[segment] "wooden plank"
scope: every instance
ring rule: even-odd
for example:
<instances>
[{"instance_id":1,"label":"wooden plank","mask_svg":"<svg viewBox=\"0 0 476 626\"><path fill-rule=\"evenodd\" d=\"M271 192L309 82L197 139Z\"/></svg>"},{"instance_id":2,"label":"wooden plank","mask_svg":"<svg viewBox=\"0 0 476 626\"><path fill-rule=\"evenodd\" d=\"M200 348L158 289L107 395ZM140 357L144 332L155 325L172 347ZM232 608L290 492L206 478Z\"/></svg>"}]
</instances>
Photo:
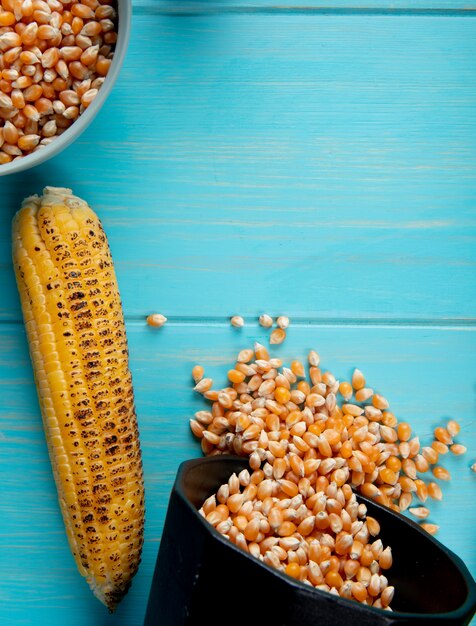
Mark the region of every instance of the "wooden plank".
<instances>
[{"instance_id":1,"label":"wooden plank","mask_svg":"<svg viewBox=\"0 0 476 626\"><path fill-rule=\"evenodd\" d=\"M202 363L219 384L224 384L227 370L238 350L252 345L255 340L267 341L267 332L254 325L237 332L226 325L168 325L156 331L137 322L128 324L130 348L144 460L147 503L146 539L143 562L130 592L115 616L109 616L80 578L66 544L42 432L25 340L18 324L0 324L0 410L1 438L0 469L2 480L0 547L3 569L9 572L1 586L0 621L5 624L25 625L36 624L80 626L87 624L141 626L143 618L169 494L180 461L200 455L200 448L189 433L188 418L205 405L191 390L190 369L197 361ZM444 464L453 473L453 482L444 485L444 502L431 504L431 521L441 525L440 540L462 557L475 576L476 572L476 501L471 495L476 479L469 467L476 459L476 426L473 374L476 370L476 331L472 328L339 327L324 325L291 327L286 342L272 352L287 361L295 357L304 359L310 347L321 353L322 365L339 377L349 378L353 367L358 366L364 371L369 385L386 395L399 419L408 420L425 445L429 443L432 429L450 417L456 417L462 425L460 440L469 447L465 457L445 457Z\"/></svg>"},{"instance_id":2,"label":"wooden plank","mask_svg":"<svg viewBox=\"0 0 476 626\"><path fill-rule=\"evenodd\" d=\"M307 319L476 319L475 183L476 127L473 113L476 102L476 20L463 18L276 15L147 16L139 13L135 18L131 46L120 80L104 110L79 140L63 154L31 172L0 180L3 210L0 214L0 317L7 320L20 319L11 268L9 242L10 218L23 196L50 184L72 187L99 211L110 238L127 315L138 318L159 309L171 318L222 318L237 312L253 317L265 309ZM148 41L146 64L143 42Z\"/></svg>"},{"instance_id":3,"label":"wooden plank","mask_svg":"<svg viewBox=\"0 0 476 626\"><path fill-rule=\"evenodd\" d=\"M197 0L177 3L173 0L159 0L153 3L148 0L138 0L134 4L135 10L139 12L183 15L187 14L234 13L274 13L317 12L327 14L379 14L383 13L396 14L410 14L414 15L448 13L458 13L462 12L470 14L476 8L476 4L471 0L334 0L330 2L319 0L291 0L287 2L281 2L274 0L230 0L217 2L213 0Z\"/></svg>"}]
</instances>

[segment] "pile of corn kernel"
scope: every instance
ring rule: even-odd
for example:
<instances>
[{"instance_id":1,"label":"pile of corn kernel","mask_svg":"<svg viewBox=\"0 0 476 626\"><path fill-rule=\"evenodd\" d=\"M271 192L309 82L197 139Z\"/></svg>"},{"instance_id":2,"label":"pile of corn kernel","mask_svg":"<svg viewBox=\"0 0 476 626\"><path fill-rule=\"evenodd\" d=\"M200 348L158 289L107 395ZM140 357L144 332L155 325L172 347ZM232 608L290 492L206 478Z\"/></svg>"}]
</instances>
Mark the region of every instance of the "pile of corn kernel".
<instances>
[{"instance_id":1,"label":"pile of corn kernel","mask_svg":"<svg viewBox=\"0 0 476 626\"><path fill-rule=\"evenodd\" d=\"M48 144L64 132L93 101L102 85L110 67L117 38L116 11L111 0L1 0L0 11L0 165L39 149Z\"/></svg>"},{"instance_id":2,"label":"pile of corn kernel","mask_svg":"<svg viewBox=\"0 0 476 626\"><path fill-rule=\"evenodd\" d=\"M458 456L467 450L453 441L461 429L454 420L434 431L435 439L430 446L422 446L407 422L398 422L385 397L366 386L364 374L356 368L350 382L336 380L333 374L320 368L320 357L314 350L309 353L307 369L299 360L284 368L281 359L271 357L266 347L256 342L254 349L242 350L228 376L231 386L218 390L212 389L213 382L198 364L192 371L196 391L211 403L211 411L198 411L190 422L191 430L201 441L202 452L207 455L228 453L249 457L250 469L235 475L204 503L201 512L215 528L234 543L259 559L301 581L332 593L377 607L390 609L394 590L383 573L392 563L391 548L381 545L378 521L366 515L365 505L357 502L354 490L396 511L410 510L428 533L435 534L439 527L424 521L428 516L427 499L442 500L442 490L437 481L450 480L449 472L438 462L449 450ZM431 479L419 477L431 470Z\"/></svg>"},{"instance_id":3,"label":"pile of corn kernel","mask_svg":"<svg viewBox=\"0 0 476 626\"><path fill-rule=\"evenodd\" d=\"M380 528L377 520L366 514L366 505L357 501L356 496L347 482L338 488L336 481L329 482L323 474L313 482L314 467L319 467L318 459L301 460L301 468L297 456L290 463L296 470L290 470L296 477L267 478L264 469L256 469L251 473L247 470L234 475L205 501L199 512L221 533L239 547L265 563L295 578L320 589L381 608L388 608L394 594L394 588L382 572L392 565L391 547L384 548L381 539L371 540L379 535Z\"/></svg>"}]
</instances>

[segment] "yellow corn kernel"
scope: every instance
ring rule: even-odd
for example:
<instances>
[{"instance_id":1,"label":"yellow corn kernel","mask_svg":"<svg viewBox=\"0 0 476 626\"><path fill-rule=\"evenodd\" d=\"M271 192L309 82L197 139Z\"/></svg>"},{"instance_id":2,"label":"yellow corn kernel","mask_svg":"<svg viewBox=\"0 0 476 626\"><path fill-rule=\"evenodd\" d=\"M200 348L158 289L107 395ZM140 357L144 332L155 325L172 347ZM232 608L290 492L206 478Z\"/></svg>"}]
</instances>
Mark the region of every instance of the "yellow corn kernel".
<instances>
[{"instance_id":1,"label":"yellow corn kernel","mask_svg":"<svg viewBox=\"0 0 476 626\"><path fill-rule=\"evenodd\" d=\"M371 398L373 394L373 390L369 388L364 388L357 390L355 394L355 400L360 403L365 401Z\"/></svg>"},{"instance_id":2,"label":"yellow corn kernel","mask_svg":"<svg viewBox=\"0 0 476 626\"><path fill-rule=\"evenodd\" d=\"M256 342L254 346L254 350L256 358L256 359L263 360L269 360L270 356L268 350L261 344L257 342Z\"/></svg>"},{"instance_id":3,"label":"yellow corn kernel","mask_svg":"<svg viewBox=\"0 0 476 626\"><path fill-rule=\"evenodd\" d=\"M381 420L384 425L393 428L397 425L397 419L395 415L390 411L384 411Z\"/></svg>"},{"instance_id":4,"label":"yellow corn kernel","mask_svg":"<svg viewBox=\"0 0 476 626\"><path fill-rule=\"evenodd\" d=\"M416 491L416 488L415 481L410 478L406 476L401 476L398 480L398 482L401 486L402 491L405 492L409 492L411 493Z\"/></svg>"},{"instance_id":5,"label":"yellow corn kernel","mask_svg":"<svg viewBox=\"0 0 476 626\"><path fill-rule=\"evenodd\" d=\"M273 330L270 336L270 344L281 344L284 340L286 337L286 332L284 329L280 328L275 328L277 329Z\"/></svg>"},{"instance_id":6,"label":"yellow corn kernel","mask_svg":"<svg viewBox=\"0 0 476 626\"><path fill-rule=\"evenodd\" d=\"M387 468L388 468L394 472L399 472L402 466L402 463L400 459L396 456L391 456L387 459L386 464Z\"/></svg>"},{"instance_id":7,"label":"yellow corn kernel","mask_svg":"<svg viewBox=\"0 0 476 626\"><path fill-rule=\"evenodd\" d=\"M421 502L425 502L427 499L429 494L428 493L428 487L426 483L422 480L421 479L417 479L413 482L415 482L416 490L416 494L418 498Z\"/></svg>"},{"instance_id":8,"label":"yellow corn kernel","mask_svg":"<svg viewBox=\"0 0 476 626\"><path fill-rule=\"evenodd\" d=\"M360 370L356 368L353 373L351 381L352 382L352 386L355 390L359 390L365 387L366 382L363 374Z\"/></svg>"},{"instance_id":9,"label":"yellow corn kernel","mask_svg":"<svg viewBox=\"0 0 476 626\"><path fill-rule=\"evenodd\" d=\"M352 396L353 390L351 384L345 381L344 381L340 383L339 387L339 391L345 401L349 401Z\"/></svg>"},{"instance_id":10,"label":"yellow corn kernel","mask_svg":"<svg viewBox=\"0 0 476 626\"><path fill-rule=\"evenodd\" d=\"M153 327L159 327L163 326L166 322L167 318L161 314L150 314L147 318L146 320L148 325L152 326Z\"/></svg>"},{"instance_id":11,"label":"yellow corn kernel","mask_svg":"<svg viewBox=\"0 0 476 626\"><path fill-rule=\"evenodd\" d=\"M441 466L435 466L432 471L433 474L437 479L446 481L450 480L451 477L449 471Z\"/></svg>"},{"instance_id":12,"label":"yellow corn kernel","mask_svg":"<svg viewBox=\"0 0 476 626\"><path fill-rule=\"evenodd\" d=\"M460 431L460 425L454 420L450 420L447 424L446 429L451 437L454 437L458 435Z\"/></svg>"},{"instance_id":13,"label":"yellow corn kernel","mask_svg":"<svg viewBox=\"0 0 476 626\"><path fill-rule=\"evenodd\" d=\"M285 568L285 573L289 576L293 578L299 578L300 576L301 568L298 562L290 562Z\"/></svg>"},{"instance_id":14,"label":"yellow corn kernel","mask_svg":"<svg viewBox=\"0 0 476 626\"><path fill-rule=\"evenodd\" d=\"M228 379L233 383L238 384L244 381L245 379L245 374L235 369L233 369L228 371Z\"/></svg>"},{"instance_id":15,"label":"yellow corn kernel","mask_svg":"<svg viewBox=\"0 0 476 626\"><path fill-rule=\"evenodd\" d=\"M230 318L230 322L233 327L239 328L243 327L245 322L244 321L243 317L239 316L240 315L235 315Z\"/></svg>"},{"instance_id":16,"label":"yellow corn kernel","mask_svg":"<svg viewBox=\"0 0 476 626\"><path fill-rule=\"evenodd\" d=\"M290 321L288 317L286 316L279 316L276 321L278 327L284 330L285 330L289 327Z\"/></svg>"},{"instance_id":17,"label":"yellow corn kernel","mask_svg":"<svg viewBox=\"0 0 476 626\"><path fill-rule=\"evenodd\" d=\"M435 439L446 445L451 445L453 442L451 436L447 430L445 428L441 427L437 427L434 431Z\"/></svg>"},{"instance_id":18,"label":"yellow corn kernel","mask_svg":"<svg viewBox=\"0 0 476 626\"><path fill-rule=\"evenodd\" d=\"M309 377L313 385L316 385L322 382L322 374L320 368L315 366L311 366L309 369Z\"/></svg>"},{"instance_id":19,"label":"yellow corn kernel","mask_svg":"<svg viewBox=\"0 0 476 626\"><path fill-rule=\"evenodd\" d=\"M398 438L400 441L405 442L409 440L411 435L411 428L409 424L405 422L400 422L397 427Z\"/></svg>"},{"instance_id":20,"label":"yellow corn kernel","mask_svg":"<svg viewBox=\"0 0 476 626\"><path fill-rule=\"evenodd\" d=\"M428 494L432 499L440 501L444 498L443 497L442 490L438 484L434 482L430 482L427 486L427 490Z\"/></svg>"},{"instance_id":21,"label":"yellow corn kernel","mask_svg":"<svg viewBox=\"0 0 476 626\"><path fill-rule=\"evenodd\" d=\"M437 455L442 455L447 454L449 450L448 445L438 440L436 440L431 443L431 447L439 454Z\"/></svg>"},{"instance_id":22,"label":"yellow corn kernel","mask_svg":"<svg viewBox=\"0 0 476 626\"><path fill-rule=\"evenodd\" d=\"M192 370L192 377L195 383L199 383L202 379L204 375L204 369L203 367L199 365L195 365Z\"/></svg>"},{"instance_id":23,"label":"yellow corn kernel","mask_svg":"<svg viewBox=\"0 0 476 626\"><path fill-rule=\"evenodd\" d=\"M372 403L374 407L381 410L388 409L389 405L389 404L386 398L379 394L374 394L372 399Z\"/></svg>"},{"instance_id":24,"label":"yellow corn kernel","mask_svg":"<svg viewBox=\"0 0 476 626\"><path fill-rule=\"evenodd\" d=\"M351 585L351 592L354 598L359 602L364 602L367 597L367 592L366 588L362 583L358 582L352 582Z\"/></svg>"},{"instance_id":25,"label":"yellow corn kernel","mask_svg":"<svg viewBox=\"0 0 476 626\"><path fill-rule=\"evenodd\" d=\"M430 534L433 535L437 534L438 530L439 530L439 526L434 524L428 523L421 523L420 526L422 528Z\"/></svg>"},{"instance_id":26,"label":"yellow corn kernel","mask_svg":"<svg viewBox=\"0 0 476 626\"><path fill-rule=\"evenodd\" d=\"M297 389L303 393L307 396L310 392L310 388L309 383L308 383L305 381L299 381L297 384Z\"/></svg>"},{"instance_id":27,"label":"yellow corn kernel","mask_svg":"<svg viewBox=\"0 0 476 626\"><path fill-rule=\"evenodd\" d=\"M291 371L298 377L303 377L305 376L305 372L303 364L299 361L295 360L291 362Z\"/></svg>"},{"instance_id":28,"label":"yellow corn kernel","mask_svg":"<svg viewBox=\"0 0 476 626\"><path fill-rule=\"evenodd\" d=\"M290 401L291 395L290 391L285 387L281 386L280 386L276 388L274 392L274 396L276 401L283 405Z\"/></svg>"},{"instance_id":29,"label":"yellow corn kernel","mask_svg":"<svg viewBox=\"0 0 476 626\"><path fill-rule=\"evenodd\" d=\"M396 484L399 477L398 474L387 467L381 469L379 473L380 477L384 483L386 483L390 485L394 485Z\"/></svg>"},{"instance_id":30,"label":"yellow corn kernel","mask_svg":"<svg viewBox=\"0 0 476 626\"><path fill-rule=\"evenodd\" d=\"M112 611L126 593L139 566L144 526L144 494L141 457L123 314L112 260L107 240L99 219L83 200L73 196L70 190L46 187L43 197L34 196L26 199L13 220L13 260L37 386L45 433L68 540L80 573L85 577L95 595Z\"/></svg>"},{"instance_id":31,"label":"yellow corn kernel","mask_svg":"<svg viewBox=\"0 0 476 626\"><path fill-rule=\"evenodd\" d=\"M343 584L343 580L341 576L338 572L334 570L330 570L326 575L325 578L326 584L327 584L331 587L340 588Z\"/></svg>"}]
</instances>

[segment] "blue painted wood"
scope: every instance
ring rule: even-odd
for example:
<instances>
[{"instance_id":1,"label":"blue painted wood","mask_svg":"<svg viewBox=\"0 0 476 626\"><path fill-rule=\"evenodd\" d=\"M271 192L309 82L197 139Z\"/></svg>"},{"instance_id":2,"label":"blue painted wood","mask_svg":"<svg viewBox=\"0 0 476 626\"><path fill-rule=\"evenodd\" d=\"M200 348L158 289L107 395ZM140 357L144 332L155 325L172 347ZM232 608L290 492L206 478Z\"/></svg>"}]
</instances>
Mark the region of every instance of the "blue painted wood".
<instances>
[{"instance_id":1,"label":"blue painted wood","mask_svg":"<svg viewBox=\"0 0 476 626\"><path fill-rule=\"evenodd\" d=\"M470 450L464 458L445 460L455 479L445 487L445 501L432 506L432 521L441 525L440 540L461 555L476 576L475 479L468 466L476 460L475 364L476 250L475 178L476 170L476 23L473 2L461 0L411 0L307 2L172 2L140 0L136 1L131 46L119 81L102 113L82 137L61 156L28 173L1 179L0 246L0 516L0 565L9 573L0 586L0 621L1 625L141 626L171 486L179 462L200 453L188 430L188 419L202 404L190 389L190 367L198 360L221 383L234 352L266 334L254 322L260 312L289 313L295 322L278 355L303 357L311 346L318 348L326 365L339 376L348 376L352 366L360 365L373 385L388 397L397 415L413 424L424 441L439 422L453 415L463 424L461 439ZM48 184L68 185L91 202L103 220L110 239L126 313L146 475L147 521L144 559L133 588L115 616L109 617L78 575L65 541L41 426L10 261L9 221L22 198ZM144 326L145 315L159 309L172 320L157 332ZM231 330L225 318L237 312L246 316L248 324L242 331Z\"/></svg>"},{"instance_id":2,"label":"blue painted wood","mask_svg":"<svg viewBox=\"0 0 476 626\"><path fill-rule=\"evenodd\" d=\"M0 588L0 614L4 625L82 626L86 624L141 626L143 618L169 494L178 465L181 461L201 455L200 447L189 432L188 419L206 405L191 389L191 367L199 361L219 385L225 385L227 371L239 349L252 346L255 340L267 341L267 333L255 324L238 331L227 325L171 324L154 331L140 322L129 322L128 332L145 471L147 516L143 562L130 592L113 617L99 604L77 572L65 539L39 416L25 340L19 324L3 324L0 328L0 367L2 372L1 395L2 399L0 471L2 478L1 517L0 551L3 571L9 571ZM440 503L431 503L431 521L441 526L439 539L461 556L476 576L476 530L473 522L476 515L476 476L468 467L476 459L476 426L475 409L476 333L475 329L314 326L290 327L286 342L272 351L287 362L296 357L304 360L310 347L319 350L323 366L342 379L349 377L353 367L359 366L365 374L369 385L386 395L396 416L409 422L425 444L429 444L432 428L455 416L462 425L460 439L470 450L464 457L444 457L444 464L453 474L452 483L442 485L445 499Z\"/></svg>"},{"instance_id":3,"label":"blue painted wood","mask_svg":"<svg viewBox=\"0 0 476 626\"><path fill-rule=\"evenodd\" d=\"M89 200L103 218L119 265L126 314L138 317L158 308L170 317L217 317L232 314L237 307L244 316L256 315L264 308L305 318L472 319L476 317L474 180L476 157L476 20L459 18L321 16L297 15L220 15L189 17L138 14L134 20L131 47L119 83L106 107L78 142L62 155L34 171L0 181L4 210L0 216L0 279L5 297L0 301L1 319L19 319L9 258L9 221L22 196L49 184L67 184ZM147 63L141 41L147 41ZM247 294L237 302L236 293Z\"/></svg>"},{"instance_id":4,"label":"blue painted wood","mask_svg":"<svg viewBox=\"0 0 476 626\"><path fill-rule=\"evenodd\" d=\"M208 14L216 12L222 13L229 12L240 13L301 12L305 13L318 12L330 14L346 12L363 14L381 12L396 14L402 13L410 13L414 15L443 12L447 16L451 11L460 12L470 15L476 6L472 0L367 0L363 2L359 0L334 0L330 1L316 0L291 0L282 2L275 0L226 0L219 2L212 0L193 0L177 2L173 0L156 0L153 4L148 0L137 0L133 3L136 10L164 14Z\"/></svg>"}]
</instances>

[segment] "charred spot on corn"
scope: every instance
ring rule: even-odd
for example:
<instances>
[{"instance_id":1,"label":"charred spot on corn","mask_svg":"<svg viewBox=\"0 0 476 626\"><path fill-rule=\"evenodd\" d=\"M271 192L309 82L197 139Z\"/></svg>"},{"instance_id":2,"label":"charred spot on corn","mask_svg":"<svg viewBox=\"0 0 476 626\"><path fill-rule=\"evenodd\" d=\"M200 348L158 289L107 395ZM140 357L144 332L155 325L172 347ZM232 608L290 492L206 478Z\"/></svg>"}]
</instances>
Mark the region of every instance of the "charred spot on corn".
<instances>
[{"instance_id":1,"label":"charred spot on corn","mask_svg":"<svg viewBox=\"0 0 476 626\"><path fill-rule=\"evenodd\" d=\"M144 521L142 464L122 308L107 239L98 218L85 202L65 188L46 188L42 197L34 196L26 199L13 221L13 259L38 392L46 437L61 509L70 546L80 572L86 579L95 595L112 611L127 592L140 563Z\"/></svg>"}]
</instances>

